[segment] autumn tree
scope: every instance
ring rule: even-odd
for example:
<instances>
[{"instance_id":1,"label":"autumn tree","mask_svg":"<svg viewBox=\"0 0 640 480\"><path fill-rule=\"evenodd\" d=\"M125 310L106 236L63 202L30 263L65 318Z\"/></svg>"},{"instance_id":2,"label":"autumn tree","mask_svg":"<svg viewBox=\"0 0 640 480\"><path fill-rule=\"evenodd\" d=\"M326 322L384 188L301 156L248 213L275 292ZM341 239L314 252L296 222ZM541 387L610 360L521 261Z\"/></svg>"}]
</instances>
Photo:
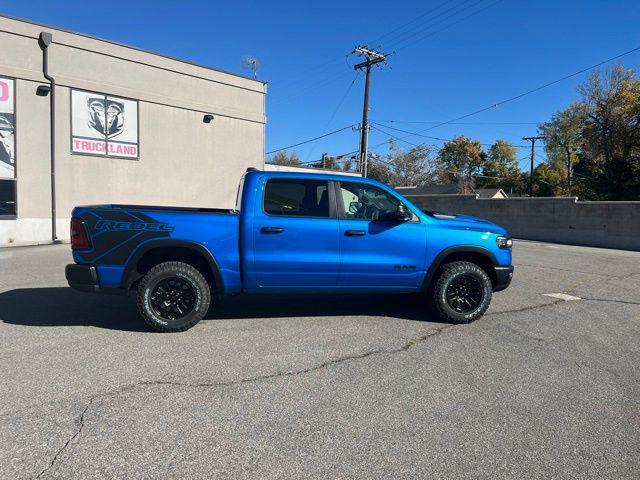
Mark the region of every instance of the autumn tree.
<instances>
[{"instance_id":1,"label":"autumn tree","mask_svg":"<svg viewBox=\"0 0 640 480\"><path fill-rule=\"evenodd\" d=\"M282 165L295 166L300 165L300 161L298 155L294 152L291 153L291 155L288 155L286 150L280 150L271 158L270 163L278 165Z\"/></svg>"},{"instance_id":2,"label":"autumn tree","mask_svg":"<svg viewBox=\"0 0 640 480\"><path fill-rule=\"evenodd\" d=\"M394 186L421 186L429 182L433 176L434 171L434 167L432 159L432 147L425 145L417 145L405 151L401 150L394 141L390 141L390 151L386 157L386 161L390 168L392 173L392 182Z\"/></svg>"},{"instance_id":3,"label":"autumn tree","mask_svg":"<svg viewBox=\"0 0 640 480\"><path fill-rule=\"evenodd\" d=\"M609 200L640 200L640 81L632 69L625 69L619 65L604 73L595 73L578 89L582 95L586 118L582 130L582 149L580 153L580 162L576 168L576 173L581 176L581 181L594 198Z\"/></svg>"}]
</instances>

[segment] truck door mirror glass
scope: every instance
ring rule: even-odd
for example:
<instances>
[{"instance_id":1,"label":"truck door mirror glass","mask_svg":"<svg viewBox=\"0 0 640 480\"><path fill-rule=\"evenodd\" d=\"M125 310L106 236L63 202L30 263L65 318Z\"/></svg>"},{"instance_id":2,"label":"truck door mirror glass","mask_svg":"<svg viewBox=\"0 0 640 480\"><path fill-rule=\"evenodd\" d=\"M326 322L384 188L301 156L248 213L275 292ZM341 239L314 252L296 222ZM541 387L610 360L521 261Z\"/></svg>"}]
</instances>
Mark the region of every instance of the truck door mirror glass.
<instances>
[{"instance_id":1,"label":"truck door mirror glass","mask_svg":"<svg viewBox=\"0 0 640 480\"><path fill-rule=\"evenodd\" d=\"M412 220L413 216L412 214L407 208L404 204L400 203L398 206L396 213L396 217L398 221L403 222L409 221Z\"/></svg>"}]
</instances>

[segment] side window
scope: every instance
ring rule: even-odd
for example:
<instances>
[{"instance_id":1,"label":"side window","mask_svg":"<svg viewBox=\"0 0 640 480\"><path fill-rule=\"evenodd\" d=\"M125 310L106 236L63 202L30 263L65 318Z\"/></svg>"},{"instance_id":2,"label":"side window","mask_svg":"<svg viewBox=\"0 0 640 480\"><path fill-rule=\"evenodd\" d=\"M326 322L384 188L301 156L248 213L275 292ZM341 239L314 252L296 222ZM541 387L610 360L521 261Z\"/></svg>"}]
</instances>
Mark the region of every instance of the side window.
<instances>
[{"instance_id":1,"label":"side window","mask_svg":"<svg viewBox=\"0 0 640 480\"><path fill-rule=\"evenodd\" d=\"M271 179L266 182L264 197L264 212L271 215L313 217L330 217L328 182L308 179Z\"/></svg>"},{"instance_id":2,"label":"side window","mask_svg":"<svg viewBox=\"0 0 640 480\"><path fill-rule=\"evenodd\" d=\"M351 219L374 220L382 219L387 215L397 212L400 201L395 197L379 188L369 185L358 183L340 182L341 195L344 206L344 210L346 218Z\"/></svg>"}]
</instances>

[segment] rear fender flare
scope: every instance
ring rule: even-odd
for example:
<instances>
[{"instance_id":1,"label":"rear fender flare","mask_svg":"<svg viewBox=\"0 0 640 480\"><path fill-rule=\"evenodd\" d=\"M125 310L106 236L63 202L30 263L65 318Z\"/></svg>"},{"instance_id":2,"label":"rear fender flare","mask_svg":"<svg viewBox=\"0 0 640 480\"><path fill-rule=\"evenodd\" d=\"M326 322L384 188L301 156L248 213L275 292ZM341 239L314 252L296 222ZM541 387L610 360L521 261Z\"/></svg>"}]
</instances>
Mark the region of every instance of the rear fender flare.
<instances>
[{"instance_id":1,"label":"rear fender flare","mask_svg":"<svg viewBox=\"0 0 640 480\"><path fill-rule=\"evenodd\" d=\"M184 240L166 239L160 239L144 243L137 248L126 264L121 283L121 288L128 292L134 282L140 278L139 274L136 267L143 256L148 252L156 248L177 247L189 249L194 251L200 254L204 257L212 271L216 287L215 291L224 292L224 284L220 269L212 253L204 246L198 243Z\"/></svg>"}]
</instances>

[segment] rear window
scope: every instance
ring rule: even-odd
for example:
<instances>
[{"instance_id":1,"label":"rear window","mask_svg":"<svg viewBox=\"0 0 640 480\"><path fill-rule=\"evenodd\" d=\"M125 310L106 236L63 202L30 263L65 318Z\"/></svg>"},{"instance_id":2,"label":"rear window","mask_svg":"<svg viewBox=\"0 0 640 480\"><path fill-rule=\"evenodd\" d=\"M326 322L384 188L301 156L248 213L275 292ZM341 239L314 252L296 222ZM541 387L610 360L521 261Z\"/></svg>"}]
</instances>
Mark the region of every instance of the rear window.
<instances>
[{"instance_id":1,"label":"rear window","mask_svg":"<svg viewBox=\"0 0 640 480\"><path fill-rule=\"evenodd\" d=\"M266 182L264 198L264 212L271 215L318 217L324 218L330 216L328 185L326 181L303 179L271 179Z\"/></svg>"}]
</instances>

